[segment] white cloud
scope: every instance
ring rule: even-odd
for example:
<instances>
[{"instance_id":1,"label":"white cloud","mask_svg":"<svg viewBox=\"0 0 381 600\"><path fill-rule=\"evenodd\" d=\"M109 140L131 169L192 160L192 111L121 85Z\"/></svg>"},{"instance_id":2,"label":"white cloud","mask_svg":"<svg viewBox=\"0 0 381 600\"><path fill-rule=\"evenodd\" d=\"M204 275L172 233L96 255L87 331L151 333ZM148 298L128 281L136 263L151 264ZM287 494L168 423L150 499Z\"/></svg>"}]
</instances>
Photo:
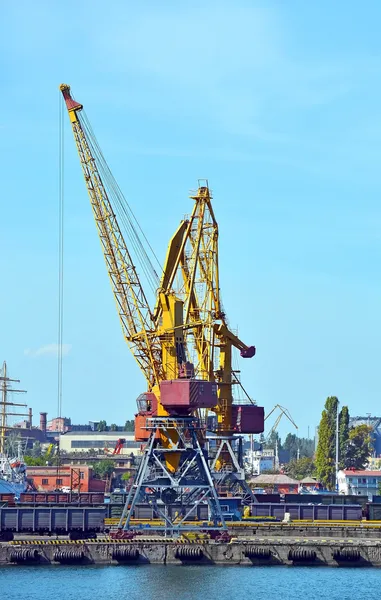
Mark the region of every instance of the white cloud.
<instances>
[{"instance_id":1,"label":"white cloud","mask_svg":"<svg viewBox=\"0 0 381 600\"><path fill-rule=\"evenodd\" d=\"M36 349L29 348L24 350L24 355L29 356L35 358L42 356L53 356L58 357L59 349L58 344L54 343L53 344L49 344ZM71 349L71 344L62 344L62 356L68 355Z\"/></svg>"}]
</instances>

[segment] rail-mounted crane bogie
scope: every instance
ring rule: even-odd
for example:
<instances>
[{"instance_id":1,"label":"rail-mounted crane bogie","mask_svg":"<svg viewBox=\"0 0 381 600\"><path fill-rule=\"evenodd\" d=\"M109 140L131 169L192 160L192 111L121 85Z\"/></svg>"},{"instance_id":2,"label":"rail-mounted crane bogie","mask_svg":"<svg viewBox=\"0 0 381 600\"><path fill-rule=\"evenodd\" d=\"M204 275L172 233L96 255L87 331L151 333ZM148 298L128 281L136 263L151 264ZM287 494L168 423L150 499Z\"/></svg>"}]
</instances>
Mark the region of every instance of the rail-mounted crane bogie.
<instances>
[{"instance_id":1,"label":"rail-mounted crane bogie","mask_svg":"<svg viewBox=\"0 0 381 600\"><path fill-rule=\"evenodd\" d=\"M234 404L232 389L239 381L232 367L232 349L237 348L243 358L253 358L256 348L244 344L229 328L220 298L218 256L218 227L215 219L208 185L200 185L196 194L192 196L194 206L190 217L182 222L170 241L153 312L150 306L114 210L115 202L123 203L124 199L106 164L86 118L81 115L84 106L73 99L68 85L62 83L61 88L69 116L124 336L147 381L147 391L139 396L135 427L136 440L146 441L145 452L126 506L132 506L137 498L144 498L164 520L166 529L179 530L183 528L191 506L203 501L208 501L212 522L225 524L205 455L205 434L208 427L214 432L219 445L211 467L221 479L227 466L239 466L232 448L234 434L263 432L263 409L252 402ZM170 497L173 502L182 501L181 514L187 515L175 523L166 510L164 499ZM211 410L215 413L215 420L207 419ZM131 527L128 512L126 527Z\"/></svg>"}]
</instances>

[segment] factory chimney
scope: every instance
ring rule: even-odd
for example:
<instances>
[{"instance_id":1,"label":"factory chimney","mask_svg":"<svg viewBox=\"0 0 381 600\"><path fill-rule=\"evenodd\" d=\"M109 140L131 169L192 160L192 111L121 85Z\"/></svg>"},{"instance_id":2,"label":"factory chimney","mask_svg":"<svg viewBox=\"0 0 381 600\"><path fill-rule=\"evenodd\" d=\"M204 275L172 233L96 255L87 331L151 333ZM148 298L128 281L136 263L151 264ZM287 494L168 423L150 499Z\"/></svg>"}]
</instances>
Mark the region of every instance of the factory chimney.
<instances>
[{"instance_id":1,"label":"factory chimney","mask_svg":"<svg viewBox=\"0 0 381 600\"><path fill-rule=\"evenodd\" d=\"M28 411L29 415L28 419L28 423L29 429L32 429L32 419L33 417L32 412L32 408L29 408Z\"/></svg>"},{"instance_id":2,"label":"factory chimney","mask_svg":"<svg viewBox=\"0 0 381 600\"><path fill-rule=\"evenodd\" d=\"M47 424L47 412L40 412L40 430L45 434L46 434Z\"/></svg>"}]
</instances>

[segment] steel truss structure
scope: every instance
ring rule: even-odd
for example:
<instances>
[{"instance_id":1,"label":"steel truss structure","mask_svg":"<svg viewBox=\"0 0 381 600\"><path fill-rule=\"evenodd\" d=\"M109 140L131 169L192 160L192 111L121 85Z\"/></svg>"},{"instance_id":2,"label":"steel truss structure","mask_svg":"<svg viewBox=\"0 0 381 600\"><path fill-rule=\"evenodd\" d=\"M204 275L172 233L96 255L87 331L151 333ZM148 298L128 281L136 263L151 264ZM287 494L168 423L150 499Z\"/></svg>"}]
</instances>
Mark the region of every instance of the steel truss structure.
<instances>
[{"instance_id":1,"label":"steel truss structure","mask_svg":"<svg viewBox=\"0 0 381 600\"><path fill-rule=\"evenodd\" d=\"M242 438L237 436L219 436L217 440L218 444L216 453L210 462L210 467L212 476L218 490L221 495L227 493L231 496L240 496L244 505L255 501L254 495L250 487L245 480L245 473L244 469L241 465L237 455L242 454L242 450L237 452L233 447L234 442L242 443ZM222 467L217 466L222 462Z\"/></svg>"},{"instance_id":2,"label":"steel truss structure","mask_svg":"<svg viewBox=\"0 0 381 600\"><path fill-rule=\"evenodd\" d=\"M209 508L209 519L212 523L211 528L227 529L207 460L198 437L200 426L198 419L194 417L156 417L147 419L147 428L152 431L133 484L129 492L122 516L119 523L119 529L130 530L138 528L131 520L137 503L147 503L154 511L154 517L163 521L164 525L151 526L151 530L164 530L167 535L175 535L184 531L204 529L208 527L189 524L187 520L196 513L197 506L201 503L207 503ZM173 473L168 467L168 454L173 452L181 454L177 469ZM162 437L176 441L171 448L165 448L159 445Z\"/></svg>"}]
</instances>

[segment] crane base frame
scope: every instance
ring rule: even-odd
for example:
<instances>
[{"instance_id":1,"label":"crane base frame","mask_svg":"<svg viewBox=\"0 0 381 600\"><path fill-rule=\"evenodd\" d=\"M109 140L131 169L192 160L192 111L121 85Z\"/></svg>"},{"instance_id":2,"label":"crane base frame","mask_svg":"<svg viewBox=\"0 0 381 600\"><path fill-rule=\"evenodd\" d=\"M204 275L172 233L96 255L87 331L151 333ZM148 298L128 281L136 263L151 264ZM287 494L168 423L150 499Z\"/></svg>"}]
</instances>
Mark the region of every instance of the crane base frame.
<instances>
[{"instance_id":1,"label":"crane base frame","mask_svg":"<svg viewBox=\"0 0 381 600\"><path fill-rule=\"evenodd\" d=\"M152 430L133 483L130 489L118 527L125 530L142 529L138 525L130 523L137 503L145 503L154 510L154 518L160 519L165 524L151 525L150 530L164 531L166 535L174 535L191 530L196 531L208 529L227 529L209 466L197 434L200 427L198 419L193 417L157 417L148 419L146 428ZM198 525L186 523L200 503L208 503L208 521L212 522L213 526ZM180 454L179 466L175 472L170 471L166 464L166 458L172 451ZM165 437L178 440L170 449L162 447L156 436L158 431ZM172 515L167 506L180 500L181 514Z\"/></svg>"},{"instance_id":2,"label":"crane base frame","mask_svg":"<svg viewBox=\"0 0 381 600\"><path fill-rule=\"evenodd\" d=\"M242 504L245 505L255 502L255 497L250 487L245 480L245 472L243 467L239 463L236 453L233 448L232 443L242 436L218 436L218 444L216 454L211 463L211 470L212 476L220 493L222 488L231 495L242 497ZM229 456L229 462L220 468L216 468L220 457L224 453Z\"/></svg>"}]
</instances>

